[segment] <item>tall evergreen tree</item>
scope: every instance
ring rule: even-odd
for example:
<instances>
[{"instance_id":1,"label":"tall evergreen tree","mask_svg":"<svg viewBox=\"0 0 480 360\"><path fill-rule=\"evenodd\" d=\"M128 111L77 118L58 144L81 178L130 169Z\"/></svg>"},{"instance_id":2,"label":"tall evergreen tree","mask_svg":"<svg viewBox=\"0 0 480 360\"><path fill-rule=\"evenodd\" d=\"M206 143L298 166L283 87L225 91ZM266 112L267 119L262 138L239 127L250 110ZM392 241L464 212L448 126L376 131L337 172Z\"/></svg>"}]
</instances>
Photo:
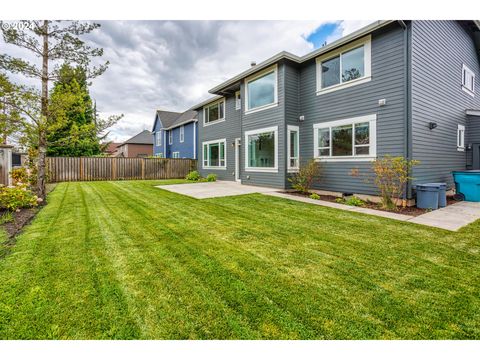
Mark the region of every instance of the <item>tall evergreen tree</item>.
<instances>
[{"instance_id":1,"label":"tall evergreen tree","mask_svg":"<svg viewBox=\"0 0 480 360\"><path fill-rule=\"evenodd\" d=\"M88 84L85 70L80 67L73 67L68 64L64 64L59 71L59 76L55 83L50 95L50 107L52 110L52 116L58 118L53 121L54 127L47 137L47 156L88 156L97 155L101 153L103 149L100 143L100 137L97 131L94 106L88 90Z\"/></svg>"}]
</instances>

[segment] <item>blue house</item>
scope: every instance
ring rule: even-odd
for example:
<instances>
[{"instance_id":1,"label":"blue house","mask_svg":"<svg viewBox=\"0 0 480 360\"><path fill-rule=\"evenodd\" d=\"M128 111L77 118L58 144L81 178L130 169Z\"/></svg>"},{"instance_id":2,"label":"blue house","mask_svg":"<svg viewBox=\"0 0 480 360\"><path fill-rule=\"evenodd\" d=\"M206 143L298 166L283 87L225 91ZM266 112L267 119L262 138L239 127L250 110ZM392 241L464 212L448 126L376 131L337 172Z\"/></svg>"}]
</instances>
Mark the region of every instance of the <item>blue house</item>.
<instances>
[{"instance_id":1,"label":"blue house","mask_svg":"<svg viewBox=\"0 0 480 360\"><path fill-rule=\"evenodd\" d=\"M197 111L188 110L182 113L158 110L155 119L152 131L153 137L153 152L154 156L169 158L188 158L197 159L197 152L196 150L198 138L197 129Z\"/></svg>"}]
</instances>

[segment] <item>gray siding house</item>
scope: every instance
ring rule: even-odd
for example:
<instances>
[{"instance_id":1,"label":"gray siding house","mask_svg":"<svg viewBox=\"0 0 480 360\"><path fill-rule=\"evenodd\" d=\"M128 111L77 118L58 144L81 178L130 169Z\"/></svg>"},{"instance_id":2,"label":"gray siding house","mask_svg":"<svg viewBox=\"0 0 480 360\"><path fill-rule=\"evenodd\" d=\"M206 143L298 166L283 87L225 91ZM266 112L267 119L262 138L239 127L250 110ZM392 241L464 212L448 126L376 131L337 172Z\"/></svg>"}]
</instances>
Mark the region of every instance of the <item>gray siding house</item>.
<instances>
[{"instance_id":1,"label":"gray siding house","mask_svg":"<svg viewBox=\"0 0 480 360\"><path fill-rule=\"evenodd\" d=\"M480 169L480 94L477 90L478 86L480 43L480 21L379 21L302 57L284 51L209 90L215 97L191 107L198 112L198 148L200 174L216 173L219 179L237 181L246 184L284 188L289 188L288 176L312 158L321 163L322 174L313 187L319 190L364 194L377 194L373 184L365 180L371 176L371 160L386 155L402 156L421 161L413 170L414 182L409 185L408 198L413 184L424 182L446 182L452 187L451 170Z\"/></svg>"}]
</instances>

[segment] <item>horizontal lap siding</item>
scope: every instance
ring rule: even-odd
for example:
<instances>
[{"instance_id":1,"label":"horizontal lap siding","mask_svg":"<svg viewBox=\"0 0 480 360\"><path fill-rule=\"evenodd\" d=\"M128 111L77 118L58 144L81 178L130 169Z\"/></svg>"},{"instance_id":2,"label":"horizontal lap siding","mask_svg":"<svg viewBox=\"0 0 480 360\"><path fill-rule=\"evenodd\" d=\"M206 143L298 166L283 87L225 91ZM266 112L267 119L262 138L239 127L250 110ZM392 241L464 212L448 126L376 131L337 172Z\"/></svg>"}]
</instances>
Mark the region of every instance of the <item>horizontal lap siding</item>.
<instances>
[{"instance_id":1,"label":"horizontal lap siding","mask_svg":"<svg viewBox=\"0 0 480 360\"><path fill-rule=\"evenodd\" d=\"M300 70L300 115L305 115L305 120L300 125L300 153L302 162L313 157L313 124L372 114L377 114L377 155L382 156L388 154L399 156L405 155L405 78L404 37L403 30L397 24L372 35L372 80L366 83L353 86L348 88L316 96L316 63L312 61ZM314 188L332 191L371 194L378 193L371 180L372 176L370 162L321 162L321 178L314 183ZM378 102L381 99L386 99L387 105L379 108ZM357 172L360 176L351 176Z\"/></svg>"},{"instance_id":2,"label":"horizontal lap siding","mask_svg":"<svg viewBox=\"0 0 480 360\"><path fill-rule=\"evenodd\" d=\"M285 89L284 85L285 73L285 64L278 64L278 105L272 108L248 114L242 113L242 145L241 178L243 184L255 185L279 188L285 188L285 173L286 169L285 150L285 102ZM245 161L244 157L245 151L245 146L249 145L245 143L245 131L254 130L274 126L278 126L278 173L262 172L257 172L251 171L245 172ZM244 85L242 81L242 96L245 92Z\"/></svg>"},{"instance_id":3,"label":"horizontal lap siding","mask_svg":"<svg viewBox=\"0 0 480 360\"><path fill-rule=\"evenodd\" d=\"M235 138L239 138L241 133L241 110L235 110L235 104L234 95L226 97L225 121L207 126L203 126L203 109L198 109L198 137L199 139L197 147L198 169L202 176L206 176L211 173L216 174L218 179L223 180L235 180L235 150L232 144L235 140ZM226 170L218 169L203 169L203 161L202 156L203 152L202 147L202 142L213 140L226 138L226 162L227 168Z\"/></svg>"},{"instance_id":4,"label":"horizontal lap siding","mask_svg":"<svg viewBox=\"0 0 480 360\"><path fill-rule=\"evenodd\" d=\"M462 64L466 65L476 73L476 86L478 90L480 72L479 65L473 42L468 32L457 21L412 21L412 144L413 158L420 161L420 165L416 166L413 171L414 183L443 181L453 186L451 171L465 169L467 160L468 152L457 152L457 124L467 125L466 141L470 138L465 110L471 108L480 108L480 103L478 94L473 98L461 89L462 71ZM428 122L435 122L439 126L431 131L428 127Z\"/></svg>"}]
</instances>

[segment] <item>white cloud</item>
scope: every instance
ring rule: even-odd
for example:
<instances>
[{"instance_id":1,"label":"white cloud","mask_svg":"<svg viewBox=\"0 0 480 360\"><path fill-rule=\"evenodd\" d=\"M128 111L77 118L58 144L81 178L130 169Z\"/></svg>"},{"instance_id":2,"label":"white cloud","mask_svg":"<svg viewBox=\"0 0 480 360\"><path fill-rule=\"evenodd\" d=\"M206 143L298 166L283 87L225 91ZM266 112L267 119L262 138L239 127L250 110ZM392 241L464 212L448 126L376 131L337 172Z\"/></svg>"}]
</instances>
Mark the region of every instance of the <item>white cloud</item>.
<instances>
[{"instance_id":1,"label":"white cloud","mask_svg":"<svg viewBox=\"0 0 480 360\"><path fill-rule=\"evenodd\" d=\"M125 117L110 131L109 139L115 141L124 140L145 129L151 129L156 109L182 111L204 99L209 97L208 89L248 68L251 61L260 62L283 50L299 55L303 55L313 50L313 45L305 39L320 26L331 21L320 21L102 21L100 28L87 36L88 41L94 46L105 48L103 59L110 61L110 66L104 74L92 82L91 95L97 102L97 108L102 116L124 113ZM341 21L336 32L330 36L334 40L372 21ZM11 46L4 49L14 55L21 54Z\"/></svg>"}]
</instances>

